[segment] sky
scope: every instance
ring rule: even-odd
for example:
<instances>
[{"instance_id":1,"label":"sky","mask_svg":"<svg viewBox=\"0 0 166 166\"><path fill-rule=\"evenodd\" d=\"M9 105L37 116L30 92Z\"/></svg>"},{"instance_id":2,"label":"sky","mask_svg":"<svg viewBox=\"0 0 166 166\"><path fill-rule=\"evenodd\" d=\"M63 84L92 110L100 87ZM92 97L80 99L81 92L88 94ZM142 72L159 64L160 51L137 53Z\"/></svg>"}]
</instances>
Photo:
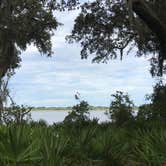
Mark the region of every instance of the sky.
<instances>
[{"instance_id":1,"label":"sky","mask_svg":"<svg viewBox=\"0 0 166 166\"><path fill-rule=\"evenodd\" d=\"M41 56L37 49L32 45L29 46L26 51L22 53L21 58L22 58L21 67L16 70L16 74L11 78L10 87L11 95L16 103L31 106L73 106L76 102L74 96L78 91L81 95L81 99L88 101L89 105L100 106L109 106L111 99L111 95L117 91L127 92L136 105L144 104L145 100L145 95L152 93L152 87L155 81L154 80L149 73L150 65L148 58L143 57L139 58L135 58L135 51L131 52L128 56L124 56L123 60L111 60L106 64L99 64L91 63L91 57L86 60L81 60L80 53L81 48L79 44L68 44L65 40L65 36L71 33L75 17L78 15L79 10L70 12L66 11L67 12L55 13L55 15L58 21L65 25L59 27L52 38L52 41L54 54L49 58L44 55Z\"/></svg>"}]
</instances>

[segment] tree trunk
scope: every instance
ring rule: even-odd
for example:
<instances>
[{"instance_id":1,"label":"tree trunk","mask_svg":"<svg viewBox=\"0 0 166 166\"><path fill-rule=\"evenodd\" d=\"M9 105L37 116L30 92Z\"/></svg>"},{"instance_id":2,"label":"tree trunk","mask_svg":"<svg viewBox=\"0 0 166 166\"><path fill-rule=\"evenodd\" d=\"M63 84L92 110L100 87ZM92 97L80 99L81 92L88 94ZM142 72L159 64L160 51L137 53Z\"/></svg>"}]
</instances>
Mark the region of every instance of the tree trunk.
<instances>
[{"instance_id":1,"label":"tree trunk","mask_svg":"<svg viewBox=\"0 0 166 166\"><path fill-rule=\"evenodd\" d=\"M162 76L163 72L164 65L164 61L166 58L166 48L164 44L162 46L162 42L160 45L160 49L158 59L158 63L159 61L158 66L158 76Z\"/></svg>"},{"instance_id":2,"label":"tree trunk","mask_svg":"<svg viewBox=\"0 0 166 166\"><path fill-rule=\"evenodd\" d=\"M161 76L163 72L163 64L165 59L166 61L166 26L164 22L162 22L162 21L157 14L145 1L146 0L132 0L132 9L137 15L140 19L142 19L152 32L157 38L159 43L159 47L158 64L158 75L160 75Z\"/></svg>"},{"instance_id":3,"label":"tree trunk","mask_svg":"<svg viewBox=\"0 0 166 166\"><path fill-rule=\"evenodd\" d=\"M0 124L2 121L2 114L4 110L4 104L7 100L7 98L9 95L8 86L9 80L13 73L12 72L8 72L8 74L7 72L5 77L3 77L2 73L0 76Z\"/></svg>"},{"instance_id":4,"label":"tree trunk","mask_svg":"<svg viewBox=\"0 0 166 166\"><path fill-rule=\"evenodd\" d=\"M166 42L166 26L161 20L153 9L150 7L149 6L144 0L133 0L132 3L132 7L134 12L138 15L140 19L142 19L151 30L155 35L156 33L156 35L160 41L165 42Z\"/></svg>"},{"instance_id":5,"label":"tree trunk","mask_svg":"<svg viewBox=\"0 0 166 166\"><path fill-rule=\"evenodd\" d=\"M2 118L3 106L3 102L2 95L3 95L2 92L2 88L1 90L2 84L2 77L0 77L0 125L2 122Z\"/></svg>"}]
</instances>

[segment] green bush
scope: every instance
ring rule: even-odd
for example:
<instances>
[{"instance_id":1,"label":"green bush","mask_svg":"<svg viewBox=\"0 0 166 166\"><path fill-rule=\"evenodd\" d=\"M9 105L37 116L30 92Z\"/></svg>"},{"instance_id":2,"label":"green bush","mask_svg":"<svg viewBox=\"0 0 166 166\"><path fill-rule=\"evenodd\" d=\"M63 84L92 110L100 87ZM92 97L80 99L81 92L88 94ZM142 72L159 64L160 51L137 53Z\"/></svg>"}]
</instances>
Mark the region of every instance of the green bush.
<instances>
[{"instance_id":1,"label":"green bush","mask_svg":"<svg viewBox=\"0 0 166 166\"><path fill-rule=\"evenodd\" d=\"M32 107L28 107L23 105L20 106L15 104L13 104L9 107L5 108L3 112L2 111L2 115L3 123L7 124L14 123L20 124L24 122L27 122L31 120L31 115L30 111L32 110Z\"/></svg>"},{"instance_id":2,"label":"green bush","mask_svg":"<svg viewBox=\"0 0 166 166\"><path fill-rule=\"evenodd\" d=\"M166 86L163 82L159 81L161 82L157 83L153 89L153 93L152 94L149 98L150 99L152 104L153 118L154 119L164 120L165 122L166 118Z\"/></svg>"},{"instance_id":3,"label":"green bush","mask_svg":"<svg viewBox=\"0 0 166 166\"><path fill-rule=\"evenodd\" d=\"M3 166L25 166L34 165L39 161L40 157L38 154L39 152L39 139L36 138L31 135L31 129L26 125L10 125L2 128L4 129L2 131L1 129L0 138L0 165Z\"/></svg>"},{"instance_id":4,"label":"green bush","mask_svg":"<svg viewBox=\"0 0 166 166\"><path fill-rule=\"evenodd\" d=\"M69 114L65 117L64 122L67 123L75 122L80 123L90 120L89 117L89 111L90 107L88 103L85 101L81 101L80 103L72 107L72 111L68 113Z\"/></svg>"},{"instance_id":5,"label":"green bush","mask_svg":"<svg viewBox=\"0 0 166 166\"><path fill-rule=\"evenodd\" d=\"M137 118L139 120L158 120L165 121L166 119L166 89L166 85L161 81L155 85L153 89L153 93L151 95L147 95L146 100L147 100L151 103L149 104L144 104L141 106L140 106L138 111Z\"/></svg>"},{"instance_id":6,"label":"green bush","mask_svg":"<svg viewBox=\"0 0 166 166\"><path fill-rule=\"evenodd\" d=\"M117 91L116 94L113 94L111 95L113 98L112 102L111 102L109 111L107 112L106 113L112 121L114 123L118 125L122 125L129 121L133 119L133 109L134 105L132 101L130 99L128 95L129 94L124 94L123 92L119 91Z\"/></svg>"},{"instance_id":7,"label":"green bush","mask_svg":"<svg viewBox=\"0 0 166 166\"><path fill-rule=\"evenodd\" d=\"M152 104L144 104L140 106L138 110L138 112L136 118L137 120L141 121L152 120L153 118Z\"/></svg>"},{"instance_id":8,"label":"green bush","mask_svg":"<svg viewBox=\"0 0 166 166\"><path fill-rule=\"evenodd\" d=\"M133 124L135 128L130 128L122 126L116 126L111 123L99 124L95 124L82 127L78 132L77 128L71 128L69 133L69 128L67 128L65 123L58 124L50 126L44 125L40 123L30 124L22 124L0 125L0 165L3 166L72 166L122 166L160 166L166 165L166 123L159 121L149 121L151 122L143 121L144 127L140 127L137 123Z\"/></svg>"}]
</instances>

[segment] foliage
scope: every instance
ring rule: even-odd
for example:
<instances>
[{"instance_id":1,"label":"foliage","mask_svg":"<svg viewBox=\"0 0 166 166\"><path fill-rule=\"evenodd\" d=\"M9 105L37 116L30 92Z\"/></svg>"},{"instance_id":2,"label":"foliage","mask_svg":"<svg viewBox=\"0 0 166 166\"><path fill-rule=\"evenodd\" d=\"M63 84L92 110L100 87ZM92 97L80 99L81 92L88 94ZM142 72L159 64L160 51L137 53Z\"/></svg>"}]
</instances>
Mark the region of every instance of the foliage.
<instances>
[{"instance_id":1,"label":"foliage","mask_svg":"<svg viewBox=\"0 0 166 166\"><path fill-rule=\"evenodd\" d=\"M125 139L127 138L123 129L119 129L119 132L113 128L111 126L111 128L109 127L108 129L104 129L102 132L101 128L98 132L98 135L94 141L93 140L92 146L93 158L100 161L100 165L102 165L109 166L110 164L113 165L121 166L127 164L127 163L125 160L130 152L128 144Z\"/></svg>"},{"instance_id":2,"label":"foliage","mask_svg":"<svg viewBox=\"0 0 166 166\"><path fill-rule=\"evenodd\" d=\"M130 99L128 95L129 94L124 94L123 92L119 91L117 91L116 94L110 95L114 98L110 105L110 110L107 112L106 113L110 118L112 121L113 122L117 124L118 125L122 125L126 122L132 119L133 119L133 114L132 116L134 104L133 103Z\"/></svg>"},{"instance_id":3,"label":"foliage","mask_svg":"<svg viewBox=\"0 0 166 166\"><path fill-rule=\"evenodd\" d=\"M3 123L8 124L13 123L20 124L26 121L30 121L31 117L31 116L30 112L32 108L31 107L27 107L22 105L21 106L13 104L9 107L5 108L5 109L2 113L2 119Z\"/></svg>"},{"instance_id":4,"label":"foliage","mask_svg":"<svg viewBox=\"0 0 166 166\"><path fill-rule=\"evenodd\" d=\"M53 165L58 166L64 166L69 165L76 166L78 165L83 166L87 165L88 166L121 166L125 165L132 166L147 165L162 166L166 164L166 126L165 122L159 122L150 121L152 122L143 121L144 127L141 128L135 121L130 128L126 127L117 127L111 123L99 124L89 124L77 132L75 128L68 129L65 123L48 126L44 126L37 123L30 124L23 123L25 124L0 125L0 165L3 166L51 166ZM67 131L71 129L71 133Z\"/></svg>"},{"instance_id":5,"label":"foliage","mask_svg":"<svg viewBox=\"0 0 166 166\"><path fill-rule=\"evenodd\" d=\"M52 8L50 4L50 0L0 0L0 23L1 21L0 28L0 122L1 120L1 116L3 109L3 105L6 101L6 94L9 94L7 87L8 79L6 83L4 77L11 73L14 74L14 69L20 66L21 57L20 56L21 52L26 50L27 46L31 44L37 47L41 54L47 54L49 57L52 53L51 37L53 34L53 30L55 30L59 24L54 17Z\"/></svg>"},{"instance_id":6,"label":"foliage","mask_svg":"<svg viewBox=\"0 0 166 166\"><path fill-rule=\"evenodd\" d=\"M153 89L153 93L149 96L149 100L150 100L152 104L153 118L161 120L166 120L166 103L165 105L166 97L166 85L162 82L161 81L159 82L155 85Z\"/></svg>"},{"instance_id":7,"label":"foliage","mask_svg":"<svg viewBox=\"0 0 166 166\"><path fill-rule=\"evenodd\" d=\"M80 103L74 106L73 107L71 112L69 112L69 113L66 117L64 121L65 122L70 122L68 123L72 122L75 122L79 123L79 122L81 123L85 121L88 121L89 119L89 104L85 101L81 101Z\"/></svg>"},{"instance_id":8,"label":"foliage","mask_svg":"<svg viewBox=\"0 0 166 166\"><path fill-rule=\"evenodd\" d=\"M81 12L75 21L75 24L71 35L67 37L68 41L71 42L75 41L80 42L82 47L81 56L83 58L87 58L89 54L96 55L93 59L94 62L106 62L107 60L116 58L120 55L122 60L123 52L124 50L128 50L129 53L134 47L138 48L137 56L153 54L154 55L151 60L151 71L152 75L162 75L162 73L165 69L164 65L166 49L166 14L165 10L166 6L166 1L164 0L155 1L143 0L127 0L129 1L121 0L114 0L110 1L106 0L97 0L90 2L85 2L81 7Z\"/></svg>"},{"instance_id":9,"label":"foliage","mask_svg":"<svg viewBox=\"0 0 166 166\"><path fill-rule=\"evenodd\" d=\"M42 145L40 151L42 160L41 162L41 166L47 166L45 165L52 166L63 166L65 163L65 155L64 151L67 150L66 147L69 140L69 139L66 138L60 135L59 134L59 133L55 131L49 130L46 128L42 128L44 129L40 130L40 134L47 136L41 138Z\"/></svg>"},{"instance_id":10,"label":"foliage","mask_svg":"<svg viewBox=\"0 0 166 166\"><path fill-rule=\"evenodd\" d=\"M164 142L166 139L166 133L165 129L160 127L160 129L154 128L150 131L144 131L146 130L138 131L135 133L136 141L134 144L133 148L133 152L131 156L132 161L133 165L144 165L142 166L151 165L156 165L161 166L166 164L166 160L165 151L166 144Z\"/></svg>"},{"instance_id":11,"label":"foliage","mask_svg":"<svg viewBox=\"0 0 166 166\"><path fill-rule=\"evenodd\" d=\"M136 116L137 120L145 121L146 120L152 120L153 117L152 104L144 104L140 106L138 110L137 117Z\"/></svg>"},{"instance_id":12,"label":"foliage","mask_svg":"<svg viewBox=\"0 0 166 166\"><path fill-rule=\"evenodd\" d=\"M7 0L2 0L0 3L1 10L0 11L0 19L1 23L0 30L0 67L1 65L0 74L0 78L5 75L7 71L15 68L19 66L20 59L19 55L21 51L25 50L29 44L33 43L38 49L42 53L49 55L52 53L51 48L51 40L52 30L56 29L59 23L58 23L53 15L53 12L48 4L49 1L45 0L44 1L38 0L11 0L13 1Z\"/></svg>"},{"instance_id":13,"label":"foliage","mask_svg":"<svg viewBox=\"0 0 166 166\"><path fill-rule=\"evenodd\" d=\"M37 163L36 161L37 161L40 159L38 155L39 147L39 140L35 138L32 139L31 135L31 131L28 126L17 126L13 125L8 127L3 127L4 130L3 131L1 127L0 146L0 165L4 166L8 165L9 166L17 166L22 165L24 166Z\"/></svg>"},{"instance_id":14,"label":"foliage","mask_svg":"<svg viewBox=\"0 0 166 166\"><path fill-rule=\"evenodd\" d=\"M161 81L159 81L153 88L153 93L151 95L147 95L146 98L150 103L148 104L144 104L141 106L140 106L138 111L137 118L139 120L156 120L165 121L166 119L166 103L165 105L166 97L166 85Z\"/></svg>"}]
</instances>

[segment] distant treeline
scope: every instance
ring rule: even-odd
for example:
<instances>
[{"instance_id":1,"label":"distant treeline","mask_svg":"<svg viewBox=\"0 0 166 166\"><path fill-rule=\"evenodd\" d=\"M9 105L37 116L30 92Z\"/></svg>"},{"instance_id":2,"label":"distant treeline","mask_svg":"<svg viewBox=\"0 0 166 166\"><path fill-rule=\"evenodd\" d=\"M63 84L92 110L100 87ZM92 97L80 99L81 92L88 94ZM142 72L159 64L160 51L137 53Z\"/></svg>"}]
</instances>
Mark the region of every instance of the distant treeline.
<instances>
[{"instance_id":1,"label":"distant treeline","mask_svg":"<svg viewBox=\"0 0 166 166\"><path fill-rule=\"evenodd\" d=\"M43 111L52 110L59 111L60 110L65 111L72 110L72 107L68 106L70 107L33 107L33 109L31 110L36 111L40 111L38 110ZM104 110L104 111L109 109L109 107L103 106L90 106L90 110Z\"/></svg>"},{"instance_id":2,"label":"distant treeline","mask_svg":"<svg viewBox=\"0 0 166 166\"><path fill-rule=\"evenodd\" d=\"M48 110L55 111L68 111L72 110L72 107L70 106L66 107L33 107L32 111L50 111ZM103 106L89 106L89 110L91 110L96 111L94 110L99 111L105 111L109 110L109 107ZM137 110L139 108L136 106L135 105L134 110Z\"/></svg>"}]
</instances>

